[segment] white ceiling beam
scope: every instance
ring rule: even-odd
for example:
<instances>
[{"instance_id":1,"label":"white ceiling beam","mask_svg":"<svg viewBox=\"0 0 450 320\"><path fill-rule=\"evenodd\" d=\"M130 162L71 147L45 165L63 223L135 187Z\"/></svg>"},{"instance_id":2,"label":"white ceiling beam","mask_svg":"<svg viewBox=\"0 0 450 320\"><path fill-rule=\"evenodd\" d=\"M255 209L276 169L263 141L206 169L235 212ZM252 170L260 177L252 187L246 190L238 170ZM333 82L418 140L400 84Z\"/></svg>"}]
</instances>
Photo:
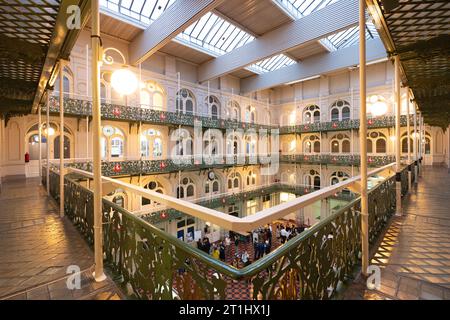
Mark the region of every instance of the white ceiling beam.
<instances>
[{"instance_id":1,"label":"white ceiling beam","mask_svg":"<svg viewBox=\"0 0 450 320\"><path fill-rule=\"evenodd\" d=\"M319 54L305 59L300 63L289 66L270 72L246 78L241 80L241 93L244 94L255 91L262 90L297 81L328 73L359 65L359 44L328 53ZM375 61L387 57L386 49L380 39L373 39L366 42L367 49L366 54L367 62Z\"/></svg>"},{"instance_id":2,"label":"white ceiling beam","mask_svg":"<svg viewBox=\"0 0 450 320\"><path fill-rule=\"evenodd\" d=\"M221 4L224 0L177 0L174 4L167 9L164 13L145 30L137 36L129 45L129 56L130 64L136 65L144 61L153 54L169 42L180 33L205 14Z\"/></svg>"},{"instance_id":3,"label":"white ceiling beam","mask_svg":"<svg viewBox=\"0 0 450 320\"><path fill-rule=\"evenodd\" d=\"M228 53L218 57L201 65L199 69L199 81L202 82L216 78L235 71L262 60L295 48L302 45L318 40L330 35L358 24L358 0L341 0L311 14L284 25L263 35L247 44Z\"/></svg>"}]
</instances>

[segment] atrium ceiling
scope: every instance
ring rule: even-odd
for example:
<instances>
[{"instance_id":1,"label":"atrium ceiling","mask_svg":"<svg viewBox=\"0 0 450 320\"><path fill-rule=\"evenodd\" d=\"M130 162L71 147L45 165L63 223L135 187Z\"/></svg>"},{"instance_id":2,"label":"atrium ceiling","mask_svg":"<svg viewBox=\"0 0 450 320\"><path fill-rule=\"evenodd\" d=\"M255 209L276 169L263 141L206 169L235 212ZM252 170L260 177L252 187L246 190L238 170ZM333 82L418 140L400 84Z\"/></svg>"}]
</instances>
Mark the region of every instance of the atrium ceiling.
<instances>
[{"instance_id":1,"label":"atrium ceiling","mask_svg":"<svg viewBox=\"0 0 450 320\"><path fill-rule=\"evenodd\" d=\"M423 114L427 124L446 128L450 123L450 13L450 2L446 0L421 1L415 0L402 0L398 1L388 0L368 0L368 7L372 16L382 28L381 39L391 55L398 54L403 71L403 84L411 88L419 109Z\"/></svg>"},{"instance_id":2,"label":"atrium ceiling","mask_svg":"<svg viewBox=\"0 0 450 320\"><path fill-rule=\"evenodd\" d=\"M238 49L264 37L280 27L287 27L298 19L302 19L338 2L347 2L347 11L357 12L357 1L341 0L241 0L218 1L217 6L192 22L162 47L158 51L173 55L201 66L210 61L222 56L231 54ZM262 58L258 60L227 71L224 73L244 78L270 72L299 63L305 58L314 55L332 52L358 43L358 28L354 20L348 27L328 32L321 38L308 41ZM138 29L144 30L150 27L156 20L165 18L164 13L173 9L183 0L100 0L101 10L104 16L114 17L124 24L128 24L133 26L131 33L125 35L126 40L132 42L138 33ZM373 39L379 36L373 24L369 20L366 30L366 39ZM108 32L108 29L117 29L120 23L113 23L111 27L102 25L102 30L112 34L117 34L117 32ZM328 18L340 19L338 11ZM119 32L117 36L122 37L124 32Z\"/></svg>"}]
</instances>

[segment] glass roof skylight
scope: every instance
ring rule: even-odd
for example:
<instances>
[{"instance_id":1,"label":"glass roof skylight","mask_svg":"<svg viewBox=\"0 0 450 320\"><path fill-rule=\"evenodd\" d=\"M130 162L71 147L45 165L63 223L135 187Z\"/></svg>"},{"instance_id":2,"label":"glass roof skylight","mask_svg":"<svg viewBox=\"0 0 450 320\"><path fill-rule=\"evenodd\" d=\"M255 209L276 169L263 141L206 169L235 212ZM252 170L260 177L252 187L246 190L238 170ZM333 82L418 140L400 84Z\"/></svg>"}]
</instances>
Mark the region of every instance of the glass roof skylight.
<instances>
[{"instance_id":1,"label":"glass roof skylight","mask_svg":"<svg viewBox=\"0 0 450 320\"><path fill-rule=\"evenodd\" d=\"M190 43L207 51L217 56L227 53L237 48L254 40L254 37L231 23L211 12L209 12L191 25L176 37L179 40L188 44Z\"/></svg>"},{"instance_id":2,"label":"glass roof skylight","mask_svg":"<svg viewBox=\"0 0 450 320\"><path fill-rule=\"evenodd\" d=\"M174 3L177 1L175 0L100 0L100 6L109 10L110 11L120 14L138 21L144 24L149 25L154 21L166 10Z\"/></svg>"},{"instance_id":3,"label":"glass roof skylight","mask_svg":"<svg viewBox=\"0 0 450 320\"><path fill-rule=\"evenodd\" d=\"M357 44L359 40L359 26L354 27L350 28L337 33L326 38L333 44L336 50ZM366 25L366 40L374 39L379 37L376 28L372 22L368 22Z\"/></svg>"},{"instance_id":4,"label":"glass roof skylight","mask_svg":"<svg viewBox=\"0 0 450 320\"><path fill-rule=\"evenodd\" d=\"M299 18L308 15L329 5L338 1L339 0L271 0L276 4L285 10L295 18Z\"/></svg>"},{"instance_id":5,"label":"glass roof skylight","mask_svg":"<svg viewBox=\"0 0 450 320\"><path fill-rule=\"evenodd\" d=\"M250 66L249 67L250 70L255 72L258 73L263 73L273 71L296 63L296 61L283 54L279 54L270 58L265 59L254 64Z\"/></svg>"}]
</instances>

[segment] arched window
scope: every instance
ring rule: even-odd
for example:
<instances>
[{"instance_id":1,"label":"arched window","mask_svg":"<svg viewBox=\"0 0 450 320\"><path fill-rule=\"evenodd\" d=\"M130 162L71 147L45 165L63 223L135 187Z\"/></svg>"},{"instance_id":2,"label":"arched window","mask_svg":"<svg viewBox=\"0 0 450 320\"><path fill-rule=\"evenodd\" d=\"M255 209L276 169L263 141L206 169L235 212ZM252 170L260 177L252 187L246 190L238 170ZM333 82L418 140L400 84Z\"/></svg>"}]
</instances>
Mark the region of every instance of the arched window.
<instances>
[{"instance_id":1,"label":"arched window","mask_svg":"<svg viewBox=\"0 0 450 320\"><path fill-rule=\"evenodd\" d=\"M316 105L310 105L306 107L305 106L303 113L303 123L305 124L316 123L320 122L320 108Z\"/></svg>"},{"instance_id":2,"label":"arched window","mask_svg":"<svg viewBox=\"0 0 450 320\"><path fill-rule=\"evenodd\" d=\"M46 156L47 141L51 152L54 159L60 159L60 136L61 134L59 125L55 123L51 122L48 129L46 123L42 123L42 145L41 154L44 159ZM28 131L26 137L26 142L28 143L26 151L30 153L30 160L39 160L39 147L38 124L34 124ZM73 142L74 141L72 132L65 126L64 129L64 158L67 159L71 158L74 149Z\"/></svg>"},{"instance_id":3,"label":"arched window","mask_svg":"<svg viewBox=\"0 0 450 320\"><path fill-rule=\"evenodd\" d=\"M237 135L236 135L229 136L229 139L227 139L227 155L237 155L241 153L240 147L242 142L241 139L239 139Z\"/></svg>"},{"instance_id":4,"label":"arched window","mask_svg":"<svg viewBox=\"0 0 450 320\"><path fill-rule=\"evenodd\" d=\"M367 153L378 154L378 153L382 153L383 154L387 152L386 146L387 141L386 137L383 133L375 131L368 133L367 138Z\"/></svg>"},{"instance_id":5,"label":"arched window","mask_svg":"<svg viewBox=\"0 0 450 320\"><path fill-rule=\"evenodd\" d=\"M228 102L227 109L227 119L236 121L240 121L240 115L241 113L239 104L236 101L232 100Z\"/></svg>"},{"instance_id":6,"label":"arched window","mask_svg":"<svg viewBox=\"0 0 450 320\"><path fill-rule=\"evenodd\" d=\"M338 133L330 139L331 149L331 153L349 153L350 151L350 138L345 134Z\"/></svg>"},{"instance_id":7,"label":"arched window","mask_svg":"<svg viewBox=\"0 0 450 320\"><path fill-rule=\"evenodd\" d=\"M308 173L304 175L304 185L309 188L314 188L315 190L319 190L321 185L320 176L318 172L314 170L311 169Z\"/></svg>"},{"instance_id":8,"label":"arched window","mask_svg":"<svg viewBox=\"0 0 450 320\"><path fill-rule=\"evenodd\" d=\"M164 110L165 100L165 94L163 89L157 82L153 81L146 81L141 89L140 96L140 101L141 107L146 108L150 108L156 110Z\"/></svg>"},{"instance_id":9,"label":"arched window","mask_svg":"<svg viewBox=\"0 0 450 320\"><path fill-rule=\"evenodd\" d=\"M195 195L195 186L193 180L190 178L186 177L181 179L181 183L177 188L177 198L193 198Z\"/></svg>"},{"instance_id":10,"label":"arched window","mask_svg":"<svg viewBox=\"0 0 450 320\"><path fill-rule=\"evenodd\" d=\"M245 121L249 123L255 123L256 121L256 113L255 109L251 106L248 106L246 109L245 116Z\"/></svg>"},{"instance_id":11,"label":"arched window","mask_svg":"<svg viewBox=\"0 0 450 320\"><path fill-rule=\"evenodd\" d=\"M64 159L70 159L71 157L71 139L69 135L65 134L64 135L64 147L63 145L64 151ZM60 158L60 135L59 135L54 138L54 158L56 159Z\"/></svg>"},{"instance_id":12,"label":"arched window","mask_svg":"<svg viewBox=\"0 0 450 320\"><path fill-rule=\"evenodd\" d=\"M318 136L314 135L309 135L311 136L307 136L304 140L303 147L304 153L320 153L320 139Z\"/></svg>"},{"instance_id":13,"label":"arched window","mask_svg":"<svg viewBox=\"0 0 450 320\"><path fill-rule=\"evenodd\" d=\"M115 158L120 158L124 156L125 144L125 136L121 130L112 126L109 125L102 127L101 148L102 154L102 158L108 158L106 159Z\"/></svg>"},{"instance_id":14,"label":"arched window","mask_svg":"<svg viewBox=\"0 0 450 320\"><path fill-rule=\"evenodd\" d=\"M205 98L205 102L207 107L209 117L210 117L213 119L218 119L221 113L220 112L220 102L218 98L216 96L210 95L210 96Z\"/></svg>"},{"instance_id":15,"label":"arched window","mask_svg":"<svg viewBox=\"0 0 450 320\"><path fill-rule=\"evenodd\" d=\"M251 186L256 185L256 175L253 171L249 171L247 175L247 186Z\"/></svg>"},{"instance_id":16,"label":"arched window","mask_svg":"<svg viewBox=\"0 0 450 320\"><path fill-rule=\"evenodd\" d=\"M195 99L194 94L189 90L184 88L177 92L176 101L176 112L180 112L179 113L192 115L194 113L195 107Z\"/></svg>"},{"instance_id":17,"label":"arched window","mask_svg":"<svg viewBox=\"0 0 450 320\"><path fill-rule=\"evenodd\" d=\"M193 142L189 131L184 129L177 131L179 132L175 145L175 151L177 156L191 156L193 153Z\"/></svg>"},{"instance_id":18,"label":"arched window","mask_svg":"<svg viewBox=\"0 0 450 320\"><path fill-rule=\"evenodd\" d=\"M211 194L209 193L215 194L219 193L219 181L217 177L215 176L214 175L214 179L207 179L205 183L205 194Z\"/></svg>"},{"instance_id":19,"label":"arched window","mask_svg":"<svg viewBox=\"0 0 450 320\"><path fill-rule=\"evenodd\" d=\"M146 158L159 159L162 157L163 149L162 140L162 136L160 131L153 129L147 129L141 133L141 156Z\"/></svg>"},{"instance_id":20,"label":"arched window","mask_svg":"<svg viewBox=\"0 0 450 320\"><path fill-rule=\"evenodd\" d=\"M228 177L228 190L231 191L236 191L240 189L240 180L241 182L240 174L236 172L232 172Z\"/></svg>"},{"instance_id":21,"label":"arched window","mask_svg":"<svg viewBox=\"0 0 450 320\"><path fill-rule=\"evenodd\" d=\"M63 91L64 95L68 95L66 94L72 95L74 90L73 89L74 84L73 79L73 74L69 67L65 65L63 72ZM59 74L58 72L58 76L55 81L54 86L54 92L60 92L60 85Z\"/></svg>"},{"instance_id":22,"label":"arched window","mask_svg":"<svg viewBox=\"0 0 450 320\"><path fill-rule=\"evenodd\" d=\"M127 201L127 196L123 189L120 189L120 188L108 194L107 195L106 199L107 199L119 206L123 208L126 208Z\"/></svg>"},{"instance_id":23,"label":"arched window","mask_svg":"<svg viewBox=\"0 0 450 320\"><path fill-rule=\"evenodd\" d=\"M144 185L144 188L161 194L164 194L164 189L160 182L155 181L151 181ZM146 206L150 205L154 207L159 205L161 204L157 202L150 199L149 199L142 197L142 201L141 202L142 206Z\"/></svg>"},{"instance_id":24,"label":"arched window","mask_svg":"<svg viewBox=\"0 0 450 320\"><path fill-rule=\"evenodd\" d=\"M350 119L350 105L347 101L343 100L336 100L331 106L331 121L335 121L348 120Z\"/></svg>"},{"instance_id":25,"label":"arched window","mask_svg":"<svg viewBox=\"0 0 450 320\"><path fill-rule=\"evenodd\" d=\"M204 140L204 146L203 148L205 157L206 156L210 156L217 155L219 151L219 148L218 143L215 136L213 135L211 135L208 140ZM205 137L208 138L208 136Z\"/></svg>"},{"instance_id":26,"label":"arched window","mask_svg":"<svg viewBox=\"0 0 450 320\"><path fill-rule=\"evenodd\" d=\"M256 137L252 136L246 136L245 140L246 144L246 154L249 155L256 155Z\"/></svg>"},{"instance_id":27,"label":"arched window","mask_svg":"<svg viewBox=\"0 0 450 320\"><path fill-rule=\"evenodd\" d=\"M350 177L349 176L347 173L340 171L335 171L337 172L333 172L330 178L330 184L333 185L346 180Z\"/></svg>"},{"instance_id":28,"label":"arched window","mask_svg":"<svg viewBox=\"0 0 450 320\"><path fill-rule=\"evenodd\" d=\"M425 131L424 144L424 153L427 154L431 154L431 137L429 133ZM402 153L407 153L408 148L407 147L407 136L406 138L407 133L406 132L402 134L401 141L402 149ZM413 150L414 143L412 138L410 138L410 148L412 154ZM414 133L412 130L410 136L412 137ZM419 139L420 135L417 135L417 142Z\"/></svg>"}]
</instances>

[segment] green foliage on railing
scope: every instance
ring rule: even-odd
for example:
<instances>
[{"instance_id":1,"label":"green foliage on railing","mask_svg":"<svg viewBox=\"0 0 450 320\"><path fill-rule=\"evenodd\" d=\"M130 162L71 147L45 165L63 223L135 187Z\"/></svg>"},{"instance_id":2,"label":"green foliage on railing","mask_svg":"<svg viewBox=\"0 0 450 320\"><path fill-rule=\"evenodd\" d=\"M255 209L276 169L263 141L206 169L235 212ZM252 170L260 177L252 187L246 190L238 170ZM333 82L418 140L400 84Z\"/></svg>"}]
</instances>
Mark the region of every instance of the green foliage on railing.
<instances>
[{"instance_id":1,"label":"green foliage on railing","mask_svg":"<svg viewBox=\"0 0 450 320\"><path fill-rule=\"evenodd\" d=\"M346 280L352 273L359 260L361 243L360 238L360 202L358 197L340 210L294 238L261 259L242 269L237 269L219 261L166 233L111 202L103 199L103 248L107 265L120 276L120 282L130 295L140 299L233 299L232 288L245 288L251 299L328 299L335 293L339 283ZM93 193L68 177L65 177L65 212L89 242L93 243ZM369 237L372 244L395 210L395 178L391 177L369 191ZM58 173L51 173L50 178L52 196L57 197Z\"/></svg>"}]
</instances>

